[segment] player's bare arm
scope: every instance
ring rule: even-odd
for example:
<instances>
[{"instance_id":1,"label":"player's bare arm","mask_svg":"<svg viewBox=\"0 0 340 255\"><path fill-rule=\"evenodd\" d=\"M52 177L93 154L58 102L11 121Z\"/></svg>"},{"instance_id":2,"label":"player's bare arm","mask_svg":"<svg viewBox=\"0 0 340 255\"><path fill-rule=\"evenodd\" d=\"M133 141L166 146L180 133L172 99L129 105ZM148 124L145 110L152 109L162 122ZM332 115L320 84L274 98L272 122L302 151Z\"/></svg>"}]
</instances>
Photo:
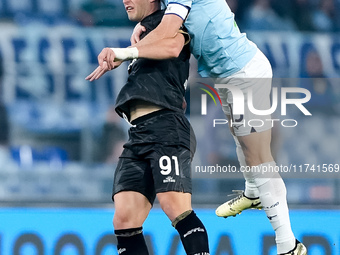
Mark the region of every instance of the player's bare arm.
<instances>
[{"instance_id":1,"label":"player's bare arm","mask_svg":"<svg viewBox=\"0 0 340 255\"><path fill-rule=\"evenodd\" d=\"M166 59L171 58L178 57L185 43L187 43L189 39L184 36L183 32L177 32L176 35L170 38L165 38L161 40L156 40L147 45L142 45L138 47L120 48L104 48L98 56L98 63L101 68L97 68L97 73L101 74L99 77L95 76L97 80L101 76L107 71L117 68L123 61L130 60L136 58L145 58L157 60ZM104 73L101 72L105 70Z\"/></svg>"},{"instance_id":2,"label":"player's bare arm","mask_svg":"<svg viewBox=\"0 0 340 255\"><path fill-rule=\"evenodd\" d=\"M142 26L136 27L134 30L134 32L131 37L131 42L133 46L138 48L142 46L150 45L151 43L155 41L160 40L167 38L174 38L183 24L183 19L176 15L172 14L168 14L163 16L161 23L142 40L138 40L141 33ZM156 51L161 50L154 47L154 51Z\"/></svg>"},{"instance_id":3,"label":"player's bare arm","mask_svg":"<svg viewBox=\"0 0 340 255\"><path fill-rule=\"evenodd\" d=\"M135 58L146 58L158 60L169 58L173 58L178 57L184 45L188 40L183 33L178 33L172 38L166 38L162 40L158 40L151 43L150 45L140 46L137 54L131 54L128 52L131 48L122 49L118 48L104 48L98 57L99 66L89 75L84 79L91 81L97 80L107 72L118 67L123 61L128 60ZM155 52L155 48L160 49ZM116 57L119 56L119 58Z\"/></svg>"},{"instance_id":4,"label":"player's bare arm","mask_svg":"<svg viewBox=\"0 0 340 255\"><path fill-rule=\"evenodd\" d=\"M158 60L178 57L185 43L188 42L182 33L178 33L173 37L169 38L165 38L163 39L154 41L147 45L144 44L140 46L138 46L138 57L141 58L145 58Z\"/></svg>"},{"instance_id":5,"label":"player's bare arm","mask_svg":"<svg viewBox=\"0 0 340 255\"><path fill-rule=\"evenodd\" d=\"M124 61L136 58L163 59L177 57L183 47L185 40L183 35L179 32L183 22L183 19L174 14L164 15L161 22L156 29L152 31L141 41L126 49L116 48L104 48L98 56L98 63L101 68L96 69L91 77L94 79L99 79L107 70L105 69L111 70L116 68L120 65L119 61ZM134 31L135 37L140 35L144 29L141 25L137 25ZM107 62L107 67L103 65Z\"/></svg>"}]
</instances>

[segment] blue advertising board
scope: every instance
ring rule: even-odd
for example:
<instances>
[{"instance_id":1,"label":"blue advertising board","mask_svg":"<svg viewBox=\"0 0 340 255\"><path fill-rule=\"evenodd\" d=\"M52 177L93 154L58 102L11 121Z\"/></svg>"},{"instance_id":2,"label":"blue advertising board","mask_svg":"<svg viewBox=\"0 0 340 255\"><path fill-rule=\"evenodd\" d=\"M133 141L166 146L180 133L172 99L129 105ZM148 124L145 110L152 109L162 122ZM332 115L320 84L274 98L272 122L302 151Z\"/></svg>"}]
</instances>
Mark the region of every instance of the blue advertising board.
<instances>
[{"instance_id":1,"label":"blue advertising board","mask_svg":"<svg viewBox=\"0 0 340 255\"><path fill-rule=\"evenodd\" d=\"M2 208L0 212L0 255L74 255L109 255L116 254L116 240L113 234L112 219L114 209L66 209L56 208L52 209ZM272 255L276 254L273 231L263 211L246 211L234 218L225 219L216 217L212 209L198 209L197 213L206 226L208 231L211 254L222 255L255 254ZM308 247L309 255L340 255L340 249L340 211L322 210L291 210L290 214L293 231L298 239ZM144 233L151 255L174 255L185 254L175 229L171 227L170 222L163 212L158 209L153 209L144 225Z\"/></svg>"}]
</instances>

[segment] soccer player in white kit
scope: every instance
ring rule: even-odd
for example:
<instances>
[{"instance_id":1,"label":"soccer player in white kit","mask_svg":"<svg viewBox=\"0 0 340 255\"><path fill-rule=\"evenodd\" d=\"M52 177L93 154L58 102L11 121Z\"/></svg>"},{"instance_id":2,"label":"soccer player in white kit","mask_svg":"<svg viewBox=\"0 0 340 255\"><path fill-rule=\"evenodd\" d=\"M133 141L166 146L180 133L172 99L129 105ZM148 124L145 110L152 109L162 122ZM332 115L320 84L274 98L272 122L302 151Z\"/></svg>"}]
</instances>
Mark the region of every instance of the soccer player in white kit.
<instances>
[{"instance_id":1,"label":"soccer player in white kit","mask_svg":"<svg viewBox=\"0 0 340 255\"><path fill-rule=\"evenodd\" d=\"M137 25L134 34L131 39L133 46L125 49L115 49L105 48L99 56L98 60L100 65L106 60L109 70L117 67L117 60L126 60L134 58L143 58L160 59L174 57L179 53L172 40L180 28L184 24L191 38L190 46L191 52L198 61L198 71L201 76L214 78L217 89L221 99L223 110L231 123L230 128L235 140L238 159L241 166L246 166L252 170L243 173L245 180L245 190L242 194L218 207L215 213L221 217L235 216L247 208L263 208L275 232L278 254L286 254L303 255L308 254L305 246L296 239L291 229L286 196L286 187L278 172L265 173L257 170L265 168L273 168L276 164L272 156L270 147L272 123L265 119L270 119L270 115L255 115L248 108L248 91L252 91L252 105L259 110L266 110L270 108L270 99L272 72L271 65L267 59L254 43L247 39L246 35L240 32L234 19L234 15L231 11L225 0L172 0L167 3L167 8L161 24L142 40L138 39L143 27ZM244 96L244 110L241 114L233 112L235 104L239 102L233 100L233 88L241 90ZM247 124L252 119L263 120L264 125L255 128ZM126 3L130 0L122 0Z\"/></svg>"}]
</instances>

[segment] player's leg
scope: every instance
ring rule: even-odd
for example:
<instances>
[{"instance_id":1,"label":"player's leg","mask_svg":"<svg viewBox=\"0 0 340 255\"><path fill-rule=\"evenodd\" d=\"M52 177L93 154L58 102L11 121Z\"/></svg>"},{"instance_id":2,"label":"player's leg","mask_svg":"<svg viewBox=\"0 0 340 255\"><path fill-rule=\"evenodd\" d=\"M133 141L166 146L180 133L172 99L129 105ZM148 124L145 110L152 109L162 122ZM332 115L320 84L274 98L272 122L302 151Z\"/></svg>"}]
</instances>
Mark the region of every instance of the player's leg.
<instances>
[{"instance_id":1,"label":"player's leg","mask_svg":"<svg viewBox=\"0 0 340 255\"><path fill-rule=\"evenodd\" d=\"M144 222L148 215L151 208L151 204L145 196L140 193L132 191L123 191L114 195L115 207L115 211L113 221L114 228L118 243L117 245L118 253L123 252L127 255L147 255L148 253L147 247L143 235L142 226Z\"/></svg>"},{"instance_id":2,"label":"player's leg","mask_svg":"<svg viewBox=\"0 0 340 255\"><path fill-rule=\"evenodd\" d=\"M280 175L274 171L276 166L270 151L270 144L271 134L270 130L259 133L253 133L247 136L237 137L240 143L246 159L247 165L251 167L249 172L244 172L244 175L247 181L254 184L258 190L261 204L275 232L278 253L286 252L292 249L295 245L295 238L291 228L286 197L286 187ZM273 172L264 174L257 171L262 169L260 168L272 169Z\"/></svg>"},{"instance_id":3,"label":"player's leg","mask_svg":"<svg viewBox=\"0 0 340 255\"><path fill-rule=\"evenodd\" d=\"M248 171L243 172L246 182L246 188L244 193L234 199L227 202L222 205L216 210L216 214L223 217L234 216L243 210L251 208L256 208L260 206L264 209L269 220L276 234L276 240L278 253L286 252L292 249L295 245L295 238L291 229L287 202L286 199L286 188L282 179L278 173L272 173L265 175L256 172L263 167L274 169L276 165L272 158L270 150L270 139L271 137L270 130L259 133L253 133L247 136L243 136L237 137L236 144L238 144L238 155L241 161L245 161L247 166L249 166Z\"/></svg>"},{"instance_id":4,"label":"player's leg","mask_svg":"<svg viewBox=\"0 0 340 255\"><path fill-rule=\"evenodd\" d=\"M278 254L288 254L305 255L307 251L304 245L297 241L292 231L290 222L289 213L286 197L286 187L281 177L278 172L270 173L262 173L257 171L260 169L273 169L277 166L274 161L266 162L252 167L249 172L243 172L247 183L254 184L258 191L261 204L261 206L264 210L275 232L277 248ZM238 208L240 204L246 205L246 203L252 201L252 206L255 205L258 199L250 197L246 197L245 192L244 194L234 199L234 201L230 201L228 205L230 210L232 208ZM254 207L248 207L253 209Z\"/></svg>"},{"instance_id":5,"label":"player's leg","mask_svg":"<svg viewBox=\"0 0 340 255\"><path fill-rule=\"evenodd\" d=\"M252 92L252 103L255 109L262 110L266 110L270 108L271 75L271 69L268 61L261 52L242 71L243 73L231 80L234 85L239 83L244 96L244 115L235 117L233 114L233 100L230 91L226 93L222 93L221 97L224 102L224 110L226 114L230 114L233 120L243 120L244 125L232 125L233 131L237 137L236 141L237 147L243 152L238 152L239 160L244 162L251 171L243 173L246 180L246 189L245 193L237 198L227 202L223 206L218 208L218 214L223 215L223 210L229 214L233 207L237 207L241 204L245 205L245 209L253 207L251 201L257 198L254 196L259 196L261 203L274 230L275 230L278 253L284 253L293 249L296 243L294 235L291 229L286 198L286 188L282 179L279 174L273 172L269 175L259 174L252 170L264 168L273 168L277 165L273 160L270 147L271 137L271 122L264 121L271 116L262 116L256 115L249 110L248 105L248 93ZM250 126L248 121L254 119L262 119L264 124L260 127L255 128ZM256 77L257 73L259 77L246 80L243 77ZM262 65L263 69L260 74L259 70ZM229 110L225 110L229 107Z\"/></svg>"},{"instance_id":6,"label":"player's leg","mask_svg":"<svg viewBox=\"0 0 340 255\"><path fill-rule=\"evenodd\" d=\"M209 255L209 249L207 232L203 224L192 209L191 204L191 194L180 192L170 191L168 192L157 193L157 197L163 210L172 222L172 225L178 232L185 250L188 255L196 254L203 255Z\"/></svg>"},{"instance_id":7,"label":"player's leg","mask_svg":"<svg viewBox=\"0 0 340 255\"><path fill-rule=\"evenodd\" d=\"M179 234L184 247L187 254L207 254L209 251L208 242L208 238L206 230L203 224L192 209L191 204L191 195L192 194L188 193L170 191L168 192L157 193L157 197L163 210L172 222L172 226L177 230Z\"/></svg>"},{"instance_id":8,"label":"player's leg","mask_svg":"<svg viewBox=\"0 0 340 255\"><path fill-rule=\"evenodd\" d=\"M176 175L176 171L170 172L166 176L159 174L162 169L155 167L156 170L154 174L155 184L158 199L162 209L172 222L172 225L178 232L185 250L188 255L196 254L203 255L209 255L209 249L207 232L203 224L192 209L191 204L191 189L190 166L187 161L190 161L190 152L185 148L178 147L176 148L164 149L169 153L178 159L178 171Z\"/></svg>"},{"instance_id":9,"label":"player's leg","mask_svg":"<svg viewBox=\"0 0 340 255\"><path fill-rule=\"evenodd\" d=\"M248 178L245 176L245 190L243 191L234 190L236 197L226 202L218 207L215 212L217 216L224 217L235 216L240 213L244 210L249 209L262 209L261 202L259 196L259 191L255 183L253 178ZM235 141L236 147L236 151L239 162L241 168L246 169L247 164L246 162L246 158L243 152L241 145L239 141L235 135L233 130L231 127L231 132Z\"/></svg>"},{"instance_id":10,"label":"player's leg","mask_svg":"<svg viewBox=\"0 0 340 255\"><path fill-rule=\"evenodd\" d=\"M228 118L229 127L236 143L236 150L241 169L247 169L246 167L259 165L264 162L269 162L273 161L270 148L271 136L271 122L265 121L272 117L269 115L259 116L251 112L248 106L248 98L252 99L253 108L257 110L268 110L270 107L270 98L272 77L272 73L270 64L263 54L259 51L253 59L241 70L237 73L227 78L216 79L216 84L227 85L224 87L218 87L218 92L222 101L222 108L225 114ZM245 191L236 199L229 201L217 209L217 215L226 217L235 215L243 210L250 208L261 208L258 205L259 192L253 179L245 178ZM239 104L241 102L244 109L243 114L235 114L234 105ZM264 124L254 128L248 123L258 119ZM244 97L237 95L235 91L242 92ZM234 104L234 96L236 100Z\"/></svg>"},{"instance_id":11,"label":"player's leg","mask_svg":"<svg viewBox=\"0 0 340 255\"><path fill-rule=\"evenodd\" d=\"M268 152L268 143L270 144L270 140L268 141L267 136L271 131L271 129L260 133L255 133L254 139L260 139L263 134L264 135L263 139L265 142L261 146L266 147L259 149L260 155L254 155L254 154L245 156L244 150L250 152L250 150L256 152L256 148L245 148L246 146L243 142L243 147L236 136L233 127L229 127L231 133L234 139L236 146L236 152L239 163L241 168L246 169L250 162L246 162L255 157L260 159L265 152L267 158L271 161L273 160L271 154L270 149ZM250 205L250 208L255 208L259 209L263 208L259 204L259 192L255 184L252 180L245 178L245 189L244 194L240 194L242 198L245 202L245 204L239 204L240 208L237 211L241 212L242 210L247 209ZM231 116L227 115L229 123L231 122ZM261 133L262 135L257 135ZM233 214L233 216L235 215L237 214ZM241 208L246 207L243 209Z\"/></svg>"},{"instance_id":12,"label":"player's leg","mask_svg":"<svg viewBox=\"0 0 340 255\"><path fill-rule=\"evenodd\" d=\"M113 223L118 243L117 244L118 254L122 253L128 255L149 255L148 250L144 238L142 230L142 226L152 206L152 204L155 198L155 193L152 181L152 173L146 161L140 160L130 149L125 148L118 162L117 168L115 172L112 197L115 204L115 211L113 219Z\"/></svg>"},{"instance_id":13,"label":"player's leg","mask_svg":"<svg viewBox=\"0 0 340 255\"><path fill-rule=\"evenodd\" d=\"M262 157L263 152L267 149L263 149L251 151L250 150L249 146L245 148L245 144L243 142L243 147L236 136L235 131L239 134L240 133L250 133L251 129L245 125L236 128L230 123L235 123L234 119L235 119L232 115L232 107L233 97L228 89L218 89L218 91L222 101L222 108L225 114L228 119L229 127L230 131L233 136L236 146L236 151L238 159L241 169L245 169L249 163L249 159L253 159L256 157ZM220 206L216 210L216 215L222 217L236 216L238 214L247 209L260 209L262 208L259 197L259 192L253 180L245 178L245 191L240 193L237 191L233 191L239 193L237 197L226 202ZM231 80L235 86L244 80L237 81ZM225 82L229 83L229 78L227 79L222 79L221 83ZM244 116L239 116L236 118L244 120ZM257 155L253 155L258 151L261 154ZM259 135L256 134L255 138L259 138ZM247 160L243 149L247 155Z\"/></svg>"},{"instance_id":14,"label":"player's leg","mask_svg":"<svg viewBox=\"0 0 340 255\"><path fill-rule=\"evenodd\" d=\"M287 204L286 194L287 194L285 185L279 173L270 173L269 175L261 173L257 173L257 170L263 168L270 169L268 168L274 169L276 165L275 161L263 160L266 155L262 156L260 154L257 156L253 153L248 159L248 165L253 167L254 171L247 172L243 173L246 179L249 183L254 183L258 190L261 204L275 232L276 238L277 250L278 254L286 254L290 251L297 251L293 254L306 254L306 249L302 244L297 242L291 228L288 205ZM245 151L250 150L254 150L258 147L259 148L266 144L257 139L263 137L265 141L270 141L270 130L259 133L257 133L264 136L257 137L255 134L238 138L241 144L249 147ZM264 148L263 153L267 153L267 157L271 157L271 153ZM262 160L265 163L261 163Z\"/></svg>"},{"instance_id":15,"label":"player's leg","mask_svg":"<svg viewBox=\"0 0 340 255\"><path fill-rule=\"evenodd\" d=\"M271 155L270 146L271 134L270 129L259 133L252 133L246 136L238 136L235 140L237 147L237 154L241 165L246 164L249 168L243 173L246 181L246 188L244 193L218 207L215 214L223 217L234 216L246 209L253 208L264 208L267 216L275 232L278 253L283 253L292 250L296 243L294 235L291 229L287 202L286 197L286 188L282 179L278 173L272 173L265 175L256 172L263 167L274 169L276 165Z\"/></svg>"},{"instance_id":16,"label":"player's leg","mask_svg":"<svg viewBox=\"0 0 340 255\"><path fill-rule=\"evenodd\" d=\"M167 136L171 137L165 144L170 143L175 145L158 145L154 147L154 152L150 156L150 160L153 172L154 184L158 199L163 210L169 218L179 234L185 250L188 255L208 255L209 251L208 238L206 230L203 224L192 209L191 204L191 193L192 189L191 176L191 163L193 155L195 151L196 142L195 137L188 121L183 114L173 113L160 120L160 126L164 125L167 129ZM159 139L164 139L164 135Z\"/></svg>"}]
</instances>

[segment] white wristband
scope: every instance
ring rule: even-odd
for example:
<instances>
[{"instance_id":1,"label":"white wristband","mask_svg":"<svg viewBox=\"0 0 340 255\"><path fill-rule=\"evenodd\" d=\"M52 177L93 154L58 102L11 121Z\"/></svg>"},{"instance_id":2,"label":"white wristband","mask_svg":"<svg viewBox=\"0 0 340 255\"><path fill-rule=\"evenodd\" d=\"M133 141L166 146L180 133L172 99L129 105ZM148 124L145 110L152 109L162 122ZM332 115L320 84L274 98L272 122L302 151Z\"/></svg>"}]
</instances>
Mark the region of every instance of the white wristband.
<instances>
[{"instance_id":1,"label":"white wristband","mask_svg":"<svg viewBox=\"0 0 340 255\"><path fill-rule=\"evenodd\" d=\"M130 48L110 48L115 54L115 60L123 61L127 60L131 60L137 58L139 53L137 48L136 47L132 47Z\"/></svg>"}]
</instances>

